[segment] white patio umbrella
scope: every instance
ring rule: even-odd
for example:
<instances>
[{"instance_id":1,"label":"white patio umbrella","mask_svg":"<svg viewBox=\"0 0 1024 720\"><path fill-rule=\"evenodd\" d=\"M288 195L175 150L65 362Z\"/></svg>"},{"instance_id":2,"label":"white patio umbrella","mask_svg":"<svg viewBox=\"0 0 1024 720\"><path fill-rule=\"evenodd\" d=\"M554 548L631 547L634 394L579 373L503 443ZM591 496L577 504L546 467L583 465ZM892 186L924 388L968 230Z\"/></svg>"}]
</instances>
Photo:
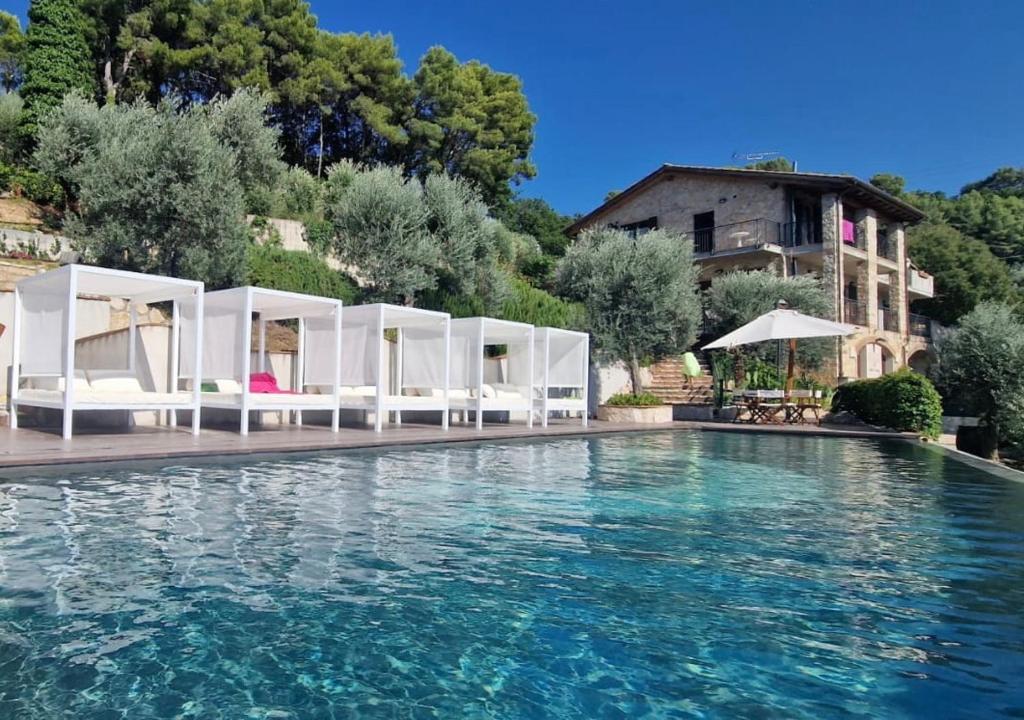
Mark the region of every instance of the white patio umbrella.
<instances>
[{"instance_id":1,"label":"white patio umbrella","mask_svg":"<svg viewBox=\"0 0 1024 720\"><path fill-rule=\"evenodd\" d=\"M786 387L787 391L791 390L793 381L796 349L796 340L802 338L837 337L852 335L858 329L854 326L803 314L793 310L779 308L764 314L734 331L704 346L704 350L720 348L731 349L737 346L776 340L788 340L790 349Z\"/></svg>"}]
</instances>

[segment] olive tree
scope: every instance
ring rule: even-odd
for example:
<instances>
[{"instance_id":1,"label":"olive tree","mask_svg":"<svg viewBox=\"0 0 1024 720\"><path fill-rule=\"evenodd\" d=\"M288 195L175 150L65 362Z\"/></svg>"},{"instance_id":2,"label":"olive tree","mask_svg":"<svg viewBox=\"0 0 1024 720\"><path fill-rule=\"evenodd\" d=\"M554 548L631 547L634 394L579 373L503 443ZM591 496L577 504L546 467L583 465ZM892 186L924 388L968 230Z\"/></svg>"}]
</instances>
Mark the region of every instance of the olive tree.
<instances>
[{"instance_id":1,"label":"olive tree","mask_svg":"<svg viewBox=\"0 0 1024 720\"><path fill-rule=\"evenodd\" d=\"M600 229L584 233L568 250L557 268L557 284L562 296L581 302L586 309L587 321L595 339L597 353L606 359L625 362L628 368L634 393L640 393L642 385L640 371L643 362L653 362L687 350L695 339L700 317L700 305L697 290L697 271L693 263L691 244L669 231L659 230L634 238L619 230Z\"/></svg>"},{"instance_id":2,"label":"olive tree","mask_svg":"<svg viewBox=\"0 0 1024 720\"><path fill-rule=\"evenodd\" d=\"M1000 446L1018 445L1024 441L1024 375L1020 372L1024 364L1024 325L1011 306L1002 303L984 302L962 317L958 326L935 340L938 357L937 379L939 387L948 404L958 406L959 411L975 415L979 418L979 430L972 449L984 457L997 458Z\"/></svg>"},{"instance_id":3,"label":"olive tree","mask_svg":"<svg viewBox=\"0 0 1024 720\"><path fill-rule=\"evenodd\" d=\"M451 298L461 298L488 312L496 312L511 293L508 270L528 241L491 218L477 188L465 179L442 174L430 175L423 181L405 177L400 168L384 166L369 168L342 161L331 168L323 195L332 235L327 248L351 268L370 297L409 304L424 299L428 305L442 306Z\"/></svg>"},{"instance_id":4,"label":"olive tree","mask_svg":"<svg viewBox=\"0 0 1024 720\"><path fill-rule=\"evenodd\" d=\"M333 229L332 250L341 261L351 266L369 298L412 304L415 294L436 285L435 271L440 261L440 252L428 228L428 212L423 196L423 188L417 180L404 177L400 169L386 165L364 170L342 161L331 168L326 193L328 200L326 212Z\"/></svg>"},{"instance_id":5,"label":"olive tree","mask_svg":"<svg viewBox=\"0 0 1024 720\"><path fill-rule=\"evenodd\" d=\"M713 337L719 337L733 331L763 314L776 309L781 301L789 308L817 317L831 317L831 299L819 279L811 275L784 277L771 270L731 271L715 278L704 298L706 332ZM835 341L830 339L800 341L800 365L805 368L819 366L826 354L834 350ZM741 359L735 366L737 375L741 375L744 367L743 358L760 357L763 361L775 356L777 345L770 342L738 348L730 352Z\"/></svg>"},{"instance_id":6,"label":"olive tree","mask_svg":"<svg viewBox=\"0 0 1024 720\"><path fill-rule=\"evenodd\" d=\"M228 286L242 280L248 231L236 151L213 134L209 113L201 109L179 113L167 103L155 108L144 103L98 107L81 97L70 96L41 122L35 160L40 169L58 179L68 192L72 208L65 221L65 230L89 261L110 267L202 280L212 287Z\"/></svg>"}]
</instances>

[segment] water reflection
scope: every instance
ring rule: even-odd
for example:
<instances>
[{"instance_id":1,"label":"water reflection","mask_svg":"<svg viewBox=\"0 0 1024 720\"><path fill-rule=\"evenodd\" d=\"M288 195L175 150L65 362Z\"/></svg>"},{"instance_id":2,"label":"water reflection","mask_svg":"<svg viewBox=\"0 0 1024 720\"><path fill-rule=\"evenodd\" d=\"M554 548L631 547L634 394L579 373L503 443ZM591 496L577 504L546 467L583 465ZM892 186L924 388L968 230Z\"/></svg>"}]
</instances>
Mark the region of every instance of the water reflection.
<instances>
[{"instance_id":1,"label":"water reflection","mask_svg":"<svg viewBox=\"0 0 1024 720\"><path fill-rule=\"evenodd\" d=\"M242 717L422 715L512 717L676 716L895 716L920 714L928 698L974 713L1024 708L1024 583L1024 487L997 481L912 446L789 436L655 434L297 457L202 468L179 466L152 473L114 471L0 484L0 717Z\"/></svg>"}]
</instances>

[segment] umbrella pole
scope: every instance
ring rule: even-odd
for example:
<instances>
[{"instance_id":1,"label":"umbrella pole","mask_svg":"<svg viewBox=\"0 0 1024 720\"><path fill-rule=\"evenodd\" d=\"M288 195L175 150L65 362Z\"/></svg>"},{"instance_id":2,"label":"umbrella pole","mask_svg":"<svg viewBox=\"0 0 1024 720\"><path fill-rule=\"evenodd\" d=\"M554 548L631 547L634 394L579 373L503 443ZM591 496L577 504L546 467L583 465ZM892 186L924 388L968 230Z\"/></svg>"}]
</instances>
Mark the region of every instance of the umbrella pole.
<instances>
[{"instance_id":1,"label":"umbrella pole","mask_svg":"<svg viewBox=\"0 0 1024 720\"><path fill-rule=\"evenodd\" d=\"M785 389L787 396L792 392L794 384L796 347L796 339L791 338L789 341L789 353L787 377Z\"/></svg>"}]
</instances>

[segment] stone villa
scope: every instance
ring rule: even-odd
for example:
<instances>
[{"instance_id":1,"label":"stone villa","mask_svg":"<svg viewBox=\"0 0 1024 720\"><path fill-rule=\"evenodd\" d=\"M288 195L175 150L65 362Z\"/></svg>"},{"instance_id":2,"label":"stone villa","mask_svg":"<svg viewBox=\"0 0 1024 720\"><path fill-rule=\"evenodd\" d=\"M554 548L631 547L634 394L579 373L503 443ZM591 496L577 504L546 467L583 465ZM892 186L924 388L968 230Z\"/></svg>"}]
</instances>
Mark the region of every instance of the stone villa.
<instances>
[{"instance_id":1,"label":"stone villa","mask_svg":"<svg viewBox=\"0 0 1024 720\"><path fill-rule=\"evenodd\" d=\"M724 272L772 267L786 276L810 273L822 278L833 293L834 319L860 326L859 333L841 341L834 376L843 379L876 376L906 365L922 370L928 363L931 329L928 320L910 313L910 302L933 295L933 279L913 266L905 251L905 228L925 217L918 209L853 176L845 175L672 165L665 164L577 221L567 231L573 237L589 226L613 226L638 235L655 228L666 228L683 234L693 245L703 288Z\"/></svg>"}]
</instances>

